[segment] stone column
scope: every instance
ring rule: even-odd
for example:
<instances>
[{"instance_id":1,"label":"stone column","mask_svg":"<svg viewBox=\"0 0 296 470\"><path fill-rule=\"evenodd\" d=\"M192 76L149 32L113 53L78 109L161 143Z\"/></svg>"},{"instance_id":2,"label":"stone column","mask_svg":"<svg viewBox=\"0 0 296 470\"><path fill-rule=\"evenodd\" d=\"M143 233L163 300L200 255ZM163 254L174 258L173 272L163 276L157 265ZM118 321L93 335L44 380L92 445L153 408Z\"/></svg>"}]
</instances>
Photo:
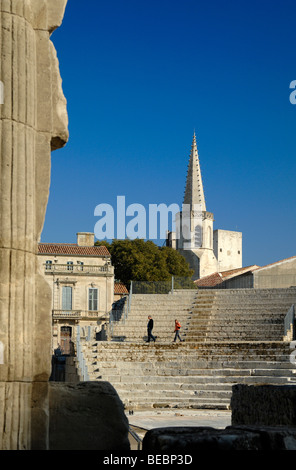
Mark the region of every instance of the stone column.
<instances>
[{"instance_id":1,"label":"stone column","mask_svg":"<svg viewBox=\"0 0 296 470\"><path fill-rule=\"evenodd\" d=\"M37 270L37 246L43 226L49 191L51 151L63 146L68 139L66 103L62 92L57 57L49 35L61 24L67 0L0 0L0 48L1 54L0 79L4 85L4 104L0 105L0 318L0 450L48 449L48 383L51 361L51 290Z\"/></svg>"}]
</instances>

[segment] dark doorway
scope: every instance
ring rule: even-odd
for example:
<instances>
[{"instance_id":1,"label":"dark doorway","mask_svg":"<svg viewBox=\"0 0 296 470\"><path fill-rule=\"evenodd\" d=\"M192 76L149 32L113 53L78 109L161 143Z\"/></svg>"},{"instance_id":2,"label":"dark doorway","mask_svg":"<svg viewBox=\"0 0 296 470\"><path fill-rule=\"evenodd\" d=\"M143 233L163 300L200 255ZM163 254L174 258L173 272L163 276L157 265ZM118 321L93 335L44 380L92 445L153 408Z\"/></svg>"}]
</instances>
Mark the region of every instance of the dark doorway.
<instances>
[{"instance_id":1,"label":"dark doorway","mask_svg":"<svg viewBox=\"0 0 296 470\"><path fill-rule=\"evenodd\" d=\"M64 327L61 327L60 344L60 347L63 355L70 355L71 351L71 345L72 331L72 327L66 326L62 326Z\"/></svg>"}]
</instances>

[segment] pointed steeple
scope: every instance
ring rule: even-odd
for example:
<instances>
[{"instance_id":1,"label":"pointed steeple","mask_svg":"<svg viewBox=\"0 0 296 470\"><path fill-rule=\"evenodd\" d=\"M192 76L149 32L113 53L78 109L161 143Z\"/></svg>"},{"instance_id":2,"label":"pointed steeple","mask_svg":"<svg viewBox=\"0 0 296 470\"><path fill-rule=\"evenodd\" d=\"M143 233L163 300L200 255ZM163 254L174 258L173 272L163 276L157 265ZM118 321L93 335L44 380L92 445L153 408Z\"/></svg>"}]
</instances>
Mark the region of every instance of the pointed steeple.
<instances>
[{"instance_id":1,"label":"pointed steeple","mask_svg":"<svg viewBox=\"0 0 296 470\"><path fill-rule=\"evenodd\" d=\"M196 141L196 136L194 131L189 162L187 176L185 192L184 197L184 204L189 204L192 211L194 204L200 204L202 211L206 211L206 206L204 193L201 172L198 153Z\"/></svg>"}]
</instances>

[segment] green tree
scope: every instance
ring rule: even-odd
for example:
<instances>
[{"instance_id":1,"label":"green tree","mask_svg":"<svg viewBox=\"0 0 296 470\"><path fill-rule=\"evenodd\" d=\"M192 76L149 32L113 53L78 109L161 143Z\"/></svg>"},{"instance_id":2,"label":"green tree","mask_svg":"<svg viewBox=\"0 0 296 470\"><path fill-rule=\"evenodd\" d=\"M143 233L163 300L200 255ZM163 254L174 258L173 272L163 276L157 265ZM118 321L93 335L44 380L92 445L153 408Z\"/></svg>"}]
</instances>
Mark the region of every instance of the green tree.
<instances>
[{"instance_id":1,"label":"green tree","mask_svg":"<svg viewBox=\"0 0 296 470\"><path fill-rule=\"evenodd\" d=\"M129 286L131 281L162 281L171 279L172 276L186 277L191 278L193 273L185 259L178 251L168 247L160 247L151 241L145 241L141 239L127 240L114 240L110 243L103 241L97 241L95 245L105 245L108 249L111 255L111 259L115 270L115 279L122 281L125 285Z\"/></svg>"}]
</instances>

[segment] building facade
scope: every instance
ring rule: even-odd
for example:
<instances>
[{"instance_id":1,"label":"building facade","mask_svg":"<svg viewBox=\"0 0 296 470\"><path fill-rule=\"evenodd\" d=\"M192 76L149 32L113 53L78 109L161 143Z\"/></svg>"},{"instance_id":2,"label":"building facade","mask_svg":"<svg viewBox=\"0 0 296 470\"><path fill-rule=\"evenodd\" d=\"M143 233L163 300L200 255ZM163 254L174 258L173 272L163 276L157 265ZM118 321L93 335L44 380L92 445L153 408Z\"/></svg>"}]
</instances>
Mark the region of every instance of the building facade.
<instances>
[{"instance_id":1,"label":"building facade","mask_svg":"<svg viewBox=\"0 0 296 470\"><path fill-rule=\"evenodd\" d=\"M194 133L189 161L182 211L176 215L176 233L168 233L167 241L167 245L177 249L184 257L194 271L193 279L199 279L203 277L222 270L236 269L242 267L242 236L241 232L222 230L214 230L214 213L207 211L200 165L195 133Z\"/></svg>"},{"instance_id":2,"label":"building facade","mask_svg":"<svg viewBox=\"0 0 296 470\"><path fill-rule=\"evenodd\" d=\"M105 325L114 300L114 269L111 263L111 255L105 246L94 246L94 233L77 233L77 244L39 243L38 250L39 270L50 286L52 291L52 331L53 335L52 346L53 351L59 348L63 354L70 354L77 335L77 325L80 325L80 334L87 336L90 329L103 335Z\"/></svg>"}]
</instances>

